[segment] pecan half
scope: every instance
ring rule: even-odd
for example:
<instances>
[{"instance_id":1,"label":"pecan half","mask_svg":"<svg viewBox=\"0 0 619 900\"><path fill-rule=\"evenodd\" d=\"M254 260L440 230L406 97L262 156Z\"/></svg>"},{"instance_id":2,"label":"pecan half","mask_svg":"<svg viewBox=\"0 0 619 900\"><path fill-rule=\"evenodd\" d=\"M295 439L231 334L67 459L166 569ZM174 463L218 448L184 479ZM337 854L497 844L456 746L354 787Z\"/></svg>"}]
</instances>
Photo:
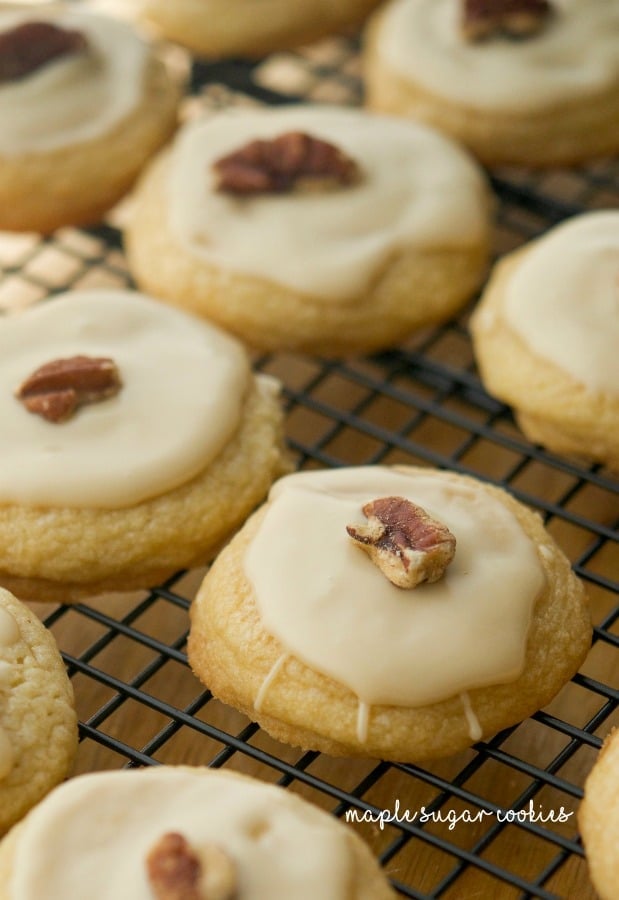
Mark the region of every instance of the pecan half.
<instances>
[{"instance_id":1,"label":"pecan half","mask_svg":"<svg viewBox=\"0 0 619 900\"><path fill-rule=\"evenodd\" d=\"M446 526L434 519L422 508L401 497L387 497L374 500L364 505L362 510L369 522L365 526L347 526L348 535L358 543L359 547L367 552L374 563L392 583L401 588L413 588L422 582L434 582L441 578L455 555L456 539Z\"/></svg>"},{"instance_id":2,"label":"pecan half","mask_svg":"<svg viewBox=\"0 0 619 900\"><path fill-rule=\"evenodd\" d=\"M80 406L97 403L117 394L122 386L118 370L113 360L106 358L93 358L85 356L76 356L71 358L55 360L40 367L27 378L16 391L16 396L30 412L41 416L51 423L58 424L68 420Z\"/></svg>"},{"instance_id":3,"label":"pecan half","mask_svg":"<svg viewBox=\"0 0 619 900\"><path fill-rule=\"evenodd\" d=\"M271 140L255 140L236 151L221 158L212 165L218 178L217 191L237 195L252 195L268 193L280 193L305 189L326 189L350 185L359 180L360 171L356 162L334 145L301 132L289 132Z\"/></svg>"},{"instance_id":4,"label":"pecan half","mask_svg":"<svg viewBox=\"0 0 619 900\"><path fill-rule=\"evenodd\" d=\"M0 83L4 83L19 80L31 74L54 60L86 51L89 45L85 36L80 31L63 29L49 22L30 21L17 26L10 30L0 33Z\"/></svg>"},{"instance_id":5,"label":"pecan half","mask_svg":"<svg viewBox=\"0 0 619 900\"><path fill-rule=\"evenodd\" d=\"M553 11L552 4L547 0L463 0L462 30L465 37L471 41L479 41L498 34L504 34L511 37L527 37L538 33L546 24Z\"/></svg>"},{"instance_id":6,"label":"pecan half","mask_svg":"<svg viewBox=\"0 0 619 900\"><path fill-rule=\"evenodd\" d=\"M151 849L146 859L146 867L148 880L156 900L235 900L237 889L237 878L234 864L228 855L219 847L213 844L204 845L198 854L181 834L171 832L163 835Z\"/></svg>"}]
</instances>

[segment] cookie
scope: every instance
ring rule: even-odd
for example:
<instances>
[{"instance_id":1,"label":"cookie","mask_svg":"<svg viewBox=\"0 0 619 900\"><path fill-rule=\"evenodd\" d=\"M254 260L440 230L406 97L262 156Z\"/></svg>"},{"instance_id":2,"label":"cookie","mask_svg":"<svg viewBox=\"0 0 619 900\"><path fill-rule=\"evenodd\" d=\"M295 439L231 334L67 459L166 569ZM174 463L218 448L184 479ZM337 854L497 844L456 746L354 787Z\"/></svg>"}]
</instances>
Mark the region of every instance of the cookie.
<instances>
[{"instance_id":1,"label":"cookie","mask_svg":"<svg viewBox=\"0 0 619 900\"><path fill-rule=\"evenodd\" d=\"M496 0L492 3L475 0L393 0L372 19L366 36L365 67L368 105L375 110L411 117L431 124L466 145L483 162L491 165L507 163L541 167L576 163L619 151L619 7L611 0Z\"/></svg>"},{"instance_id":2,"label":"cookie","mask_svg":"<svg viewBox=\"0 0 619 900\"><path fill-rule=\"evenodd\" d=\"M0 835L6 831L69 773L77 747L77 728L72 688L53 637L31 611L8 592L0 588Z\"/></svg>"},{"instance_id":3,"label":"cookie","mask_svg":"<svg viewBox=\"0 0 619 900\"><path fill-rule=\"evenodd\" d=\"M176 0L172 3L161 0L141 0L140 7L142 14L159 28L165 37L184 45L196 53L207 56L235 56L254 58L309 42L344 27L359 23L377 5L378 0L309 0L262 0L259 9L245 0Z\"/></svg>"},{"instance_id":4,"label":"cookie","mask_svg":"<svg viewBox=\"0 0 619 900\"><path fill-rule=\"evenodd\" d=\"M617 260L619 252L619 211L604 211L584 214L567 221L534 242L502 259L497 265L471 321L474 347L482 379L489 392L512 406L520 427L530 439L556 452L599 461L619 471L619 321L616 313L617 295Z\"/></svg>"},{"instance_id":5,"label":"cookie","mask_svg":"<svg viewBox=\"0 0 619 900\"><path fill-rule=\"evenodd\" d=\"M581 664L590 646L591 628L583 588L538 516L497 488L451 473L407 467L362 467L291 475L274 485L267 503L248 522L217 559L192 605L189 659L196 674L218 698L244 712L276 738L287 743L332 754L415 761L447 756L522 720L550 701Z\"/></svg>"},{"instance_id":6,"label":"cookie","mask_svg":"<svg viewBox=\"0 0 619 900\"><path fill-rule=\"evenodd\" d=\"M180 87L171 80L164 64L128 24L111 18L60 9L45 10L40 4L35 10L0 12L0 229L49 232L63 225L94 223L127 192L144 163L168 138L175 126Z\"/></svg>"},{"instance_id":7,"label":"cookie","mask_svg":"<svg viewBox=\"0 0 619 900\"><path fill-rule=\"evenodd\" d=\"M483 278L488 258L490 206L486 181L477 166L454 145L425 127L351 109L306 106L226 112L183 129L169 154L161 155L141 180L126 238L129 266L142 289L211 319L254 346L266 350L287 349L333 354L364 352L395 344L410 332L453 315L468 300Z\"/></svg>"},{"instance_id":8,"label":"cookie","mask_svg":"<svg viewBox=\"0 0 619 900\"><path fill-rule=\"evenodd\" d=\"M619 729L614 729L607 737L597 760L585 783L585 791L578 815L579 825L583 840L591 879L601 900L617 900L619 894Z\"/></svg>"},{"instance_id":9,"label":"cookie","mask_svg":"<svg viewBox=\"0 0 619 900\"><path fill-rule=\"evenodd\" d=\"M289 897L299 900L388 900L396 897L364 842L349 828L289 791L232 772L203 768L159 767L143 770L99 773L75 778L58 789L0 844L0 900L55 900L75 896L75 884L88 884L89 898L128 897L141 900L188 897L218 900L267 900Z\"/></svg>"},{"instance_id":10,"label":"cookie","mask_svg":"<svg viewBox=\"0 0 619 900\"><path fill-rule=\"evenodd\" d=\"M213 327L141 295L122 291L74 292L0 322L0 416L4 424L3 463L0 472L0 583L27 599L67 602L112 590L129 590L154 584L181 568L203 563L251 511L286 464L281 444L282 417L278 382L266 376L253 376L243 347Z\"/></svg>"}]
</instances>

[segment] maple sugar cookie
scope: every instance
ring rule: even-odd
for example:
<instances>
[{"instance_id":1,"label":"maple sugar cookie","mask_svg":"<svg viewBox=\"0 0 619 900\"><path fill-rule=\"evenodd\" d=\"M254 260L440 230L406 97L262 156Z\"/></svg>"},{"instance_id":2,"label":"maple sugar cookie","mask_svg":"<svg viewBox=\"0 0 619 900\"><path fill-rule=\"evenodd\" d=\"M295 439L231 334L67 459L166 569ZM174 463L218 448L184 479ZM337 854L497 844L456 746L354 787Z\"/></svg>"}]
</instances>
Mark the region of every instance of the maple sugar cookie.
<instances>
[{"instance_id":1,"label":"maple sugar cookie","mask_svg":"<svg viewBox=\"0 0 619 900\"><path fill-rule=\"evenodd\" d=\"M590 647L591 629L583 586L572 573L568 561L543 527L540 517L497 488L451 473L408 467L364 467L292 474L273 486L269 499L222 552L207 575L192 606L188 657L196 674L218 698L244 712L276 738L293 745L337 755L363 755L407 762L447 756L522 720L549 702L578 668Z\"/></svg>"},{"instance_id":2,"label":"maple sugar cookie","mask_svg":"<svg viewBox=\"0 0 619 900\"><path fill-rule=\"evenodd\" d=\"M271 483L286 465L281 443L282 416L278 382L268 376L252 375L243 346L212 326L141 295L123 291L86 291L71 293L0 321L0 417L4 424L2 467L0 471L0 583L25 598L69 602L86 595L151 586L181 568L203 563L265 495Z\"/></svg>"},{"instance_id":3,"label":"maple sugar cookie","mask_svg":"<svg viewBox=\"0 0 619 900\"><path fill-rule=\"evenodd\" d=\"M0 588L0 834L4 833L49 791L69 773L77 747L77 727L72 688L53 637L31 611L8 592Z\"/></svg>"},{"instance_id":4,"label":"maple sugar cookie","mask_svg":"<svg viewBox=\"0 0 619 900\"><path fill-rule=\"evenodd\" d=\"M613 0L413 0L392 0L371 20L366 38L365 67L368 105L375 110L415 118L432 125L464 143L484 164L506 163L545 166L576 163L619 151L619 5Z\"/></svg>"},{"instance_id":5,"label":"maple sugar cookie","mask_svg":"<svg viewBox=\"0 0 619 900\"><path fill-rule=\"evenodd\" d=\"M209 900L273 900L279 898L306 900L389 900L396 897L366 845L351 829L288 790L220 769L177 767L159 767L140 770L99 773L77 777L55 791L0 844L0 900L62 900L75 895L75 884L87 884L90 900L127 896L135 900L168 900L182 897Z\"/></svg>"},{"instance_id":6,"label":"maple sugar cookie","mask_svg":"<svg viewBox=\"0 0 619 900\"><path fill-rule=\"evenodd\" d=\"M491 206L485 178L475 163L453 144L426 127L351 109L310 106L226 112L182 129L170 152L159 157L141 180L125 240L130 268L142 289L212 320L254 346L265 350L286 349L333 354L359 353L399 343L412 331L450 317L462 307L481 282L487 265Z\"/></svg>"},{"instance_id":7,"label":"maple sugar cookie","mask_svg":"<svg viewBox=\"0 0 619 900\"><path fill-rule=\"evenodd\" d=\"M471 321L474 348L482 378L489 392L512 406L518 422L526 436L554 451L599 461L619 470L619 315L619 211L602 211L583 214L558 226L540 238L503 258L497 265Z\"/></svg>"},{"instance_id":8,"label":"maple sugar cookie","mask_svg":"<svg viewBox=\"0 0 619 900\"><path fill-rule=\"evenodd\" d=\"M127 192L146 160L162 145L174 129L180 91L155 53L127 24L112 18L60 9L47 10L41 4L35 10L0 12L0 229L48 232L63 225L94 223Z\"/></svg>"},{"instance_id":9,"label":"maple sugar cookie","mask_svg":"<svg viewBox=\"0 0 619 900\"><path fill-rule=\"evenodd\" d=\"M607 737L594 766L585 783L584 798L579 809L578 819L586 854L591 879L601 900L618 900L619 891L619 729L614 729Z\"/></svg>"},{"instance_id":10,"label":"maple sugar cookie","mask_svg":"<svg viewBox=\"0 0 619 900\"><path fill-rule=\"evenodd\" d=\"M237 56L254 58L309 42L344 27L357 24L376 6L379 0L293 0L222 0L145 0L140 0L140 9L143 15L160 29L166 38L183 44L196 53L207 56Z\"/></svg>"}]
</instances>

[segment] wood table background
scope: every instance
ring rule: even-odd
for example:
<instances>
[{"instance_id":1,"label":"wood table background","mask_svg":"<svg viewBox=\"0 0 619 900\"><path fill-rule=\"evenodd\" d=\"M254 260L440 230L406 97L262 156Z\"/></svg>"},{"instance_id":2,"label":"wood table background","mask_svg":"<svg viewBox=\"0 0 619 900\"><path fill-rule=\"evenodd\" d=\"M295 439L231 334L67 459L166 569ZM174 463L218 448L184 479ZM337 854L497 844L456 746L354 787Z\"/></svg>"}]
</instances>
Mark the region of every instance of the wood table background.
<instances>
[{"instance_id":1,"label":"wood table background","mask_svg":"<svg viewBox=\"0 0 619 900\"><path fill-rule=\"evenodd\" d=\"M204 571L187 573L151 592L105 597L78 607L35 607L55 633L72 675L82 730L76 773L158 762L225 766L283 784L341 816L347 808L382 810L426 808L453 814L534 806L535 811L566 810L566 823L501 824L493 814L474 824L357 825L405 896L457 898L539 896L593 898L573 813L602 738L617 721L619 661L617 520L619 515L616 478L600 469L557 458L527 444L506 410L484 393L475 374L465 313L458 321L419 336L396 352L342 364L284 354L256 359L256 366L280 377L286 386L287 436L300 466L400 462L447 466L501 483L545 515L550 529L588 583L596 631L594 647L581 672L543 713L467 752L426 767L389 765L375 761L335 760L289 748L274 741L238 713L213 700L188 670L184 654L188 607ZM194 96L186 102L186 115L235 104L280 101L282 95L336 103L356 103L360 97L360 65L354 40L334 37L298 52L278 54L253 67L243 64L196 66L193 71ZM128 281L117 224L122 222L126 207L104 226L84 231L65 229L44 240L32 235L0 236L0 308L10 314L69 287L127 286ZM505 252L572 213L588 208L618 207L619 164L602 163L581 171L555 171L541 175L511 169L492 173L499 200L495 252ZM171 64L186 66L184 54L173 51Z\"/></svg>"}]
</instances>

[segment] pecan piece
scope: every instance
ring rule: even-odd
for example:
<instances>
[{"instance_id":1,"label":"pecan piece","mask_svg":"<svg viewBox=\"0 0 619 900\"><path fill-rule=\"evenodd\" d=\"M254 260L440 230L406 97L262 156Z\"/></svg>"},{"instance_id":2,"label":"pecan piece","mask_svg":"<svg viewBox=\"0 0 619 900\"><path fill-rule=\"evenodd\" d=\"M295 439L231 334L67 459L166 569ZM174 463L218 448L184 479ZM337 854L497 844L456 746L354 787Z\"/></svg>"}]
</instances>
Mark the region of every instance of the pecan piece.
<instances>
[{"instance_id":1,"label":"pecan piece","mask_svg":"<svg viewBox=\"0 0 619 900\"><path fill-rule=\"evenodd\" d=\"M208 844L202 847L199 855L181 834L171 832L163 835L151 849L146 859L147 877L156 900L234 900L237 892L237 878L234 864L228 855L218 845Z\"/></svg>"},{"instance_id":2,"label":"pecan piece","mask_svg":"<svg viewBox=\"0 0 619 900\"><path fill-rule=\"evenodd\" d=\"M374 500L364 505L362 510L369 522L365 526L347 526L347 532L370 557L372 561L395 586L410 589L425 581L431 583L440 579L455 555L456 539L446 526L434 519L422 508L401 497L387 497Z\"/></svg>"},{"instance_id":3,"label":"pecan piece","mask_svg":"<svg viewBox=\"0 0 619 900\"><path fill-rule=\"evenodd\" d=\"M213 167L218 179L217 191L241 196L269 193L280 193L304 189L325 189L350 185L359 180L360 171L356 162L334 145L301 132L289 132L271 140L255 140L214 162Z\"/></svg>"},{"instance_id":4,"label":"pecan piece","mask_svg":"<svg viewBox=\"0 0 619 900\"><path fill-rule=\"evenodd\" d=\"M59 424L69 419L80 406L99 402L117 394L122 386L118 370L113 360L106 358L93 358L85 356L76 356L71 358L55 360L40 367L27 378L16 391L16 396L30 412L41 416L51 423Z\"/></svg>"},{"instance_id":5,"label":"pecan piece","mask_svg":"<svg viewBox=\"0 0 619 900\"><path fill-rule=\"evenodd\" d=\"M26 77L54 60L86 51L89 45L85 36L80 31L63 29L49 22L29 21L7 31L0 33L0 83L15 81Z\"/></svg>"},{"instance_id":6,"label":"pecan piece","mask_svg":"<svg viewBox=\"0 0 619 900\"><path fill-rule=\"evenodd\" d=\"M511 37L529 37L539 32L546 24L554 9L548 0L463 0L462 32L469 41L479 41L498 34L504 34Z\"/></svg>"},{"instance_id":7,"label":"pecan piece","mask_svg":"<svg viewBox=\"0 0 619 900\"><path fill-rule=\"evenodd\" d=\"M156 900L204 900L200 887L202 868L200 861L184 837L177 833L167 833L152 847L146 859L147 877Z\"/></svg>"},{"instance_id":8,"label":"pecan piece","mask_svg":"<svg viewBox=\"0 0 619 900\"><path fill-rule=\"evenodd\" d=\"M236 900L238 883L236 868L232 859L222 848L215 844L209 843L200 848L200 857L202 865L202 900Z\"/></svg>"}]
</instances>

